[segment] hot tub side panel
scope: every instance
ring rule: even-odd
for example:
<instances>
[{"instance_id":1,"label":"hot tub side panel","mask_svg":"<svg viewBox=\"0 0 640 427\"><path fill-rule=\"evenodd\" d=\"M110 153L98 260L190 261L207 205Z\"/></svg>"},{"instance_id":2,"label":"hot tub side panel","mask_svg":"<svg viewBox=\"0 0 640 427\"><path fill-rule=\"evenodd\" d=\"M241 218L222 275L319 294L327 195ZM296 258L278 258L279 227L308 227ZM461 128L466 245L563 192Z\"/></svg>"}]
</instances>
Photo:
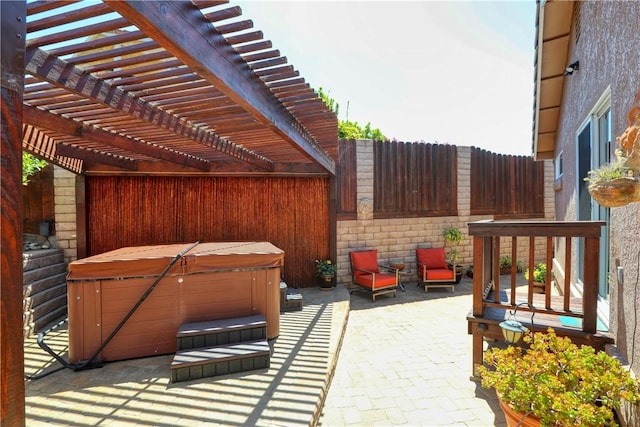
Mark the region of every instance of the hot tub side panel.
<instances>
[{"instance_id":1,"label":"hot tub side panel","mask_svg":"<svg viewBox=\"0 0 640 427\"><path fill-rule=\"evenodd\" d=\"M280 315L280 269L272 268L270 269L258 270L254 271L255 274L253 282L252 295L254 314L263 314L267 322L267 337L270 339L275 338L279 335Z\"/></svg>"},{"instance_id":2,"label":"hot tub side panel","mask_svg":"<svg viewBox=\"0 0 640 427\"><path fill-rule=\"evenodd\" d=\"M69 363L75 363L82 360L88 359L99 347L101 343L101 297L100 290L101 286L100 281L74 281L67 284L68 313L69 357Z\"/></svg>"},{"instance_id":3,"label":"hot tub side panel","mask_svg":"<svg viewBox=\"0 0 640 427\"><path fill-rule=\"evenodd\" d=\"M279 288L280 268L257 270L216 272L169 276L164 277L102 351L101 356L105 361L110 361L171 353L176 352L176 332L183 323L213 320L259 314L263 314L267 320L267 334L270 339L279 335ZM71 282L69 327L70 339L70 363L88 359L109 336L157 278L150 277L131 279ZM81 299L74 299L72 308L72 294L81 295Z\"/></svg>"}]
</instances>

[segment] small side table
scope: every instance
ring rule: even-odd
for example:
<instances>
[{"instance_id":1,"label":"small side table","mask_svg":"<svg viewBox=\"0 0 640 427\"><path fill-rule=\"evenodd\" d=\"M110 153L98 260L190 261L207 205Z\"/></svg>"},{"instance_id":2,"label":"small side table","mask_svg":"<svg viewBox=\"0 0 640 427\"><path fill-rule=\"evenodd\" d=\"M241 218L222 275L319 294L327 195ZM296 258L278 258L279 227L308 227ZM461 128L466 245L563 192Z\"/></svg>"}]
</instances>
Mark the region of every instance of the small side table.
<instances>
[{"instance_id":1,"label":"small side table","mask_svg":"<svg viewBox=\"0 0 640 427\"><path fill-rule=\"evenodd\" d=\"M402 271L406 268L405 264L400 264L390 263L389 268L390 268L397 271L398 275L398 285L402 292L405 292L405 288L404 284L401 279L402 277Z\"/></svg>"}]
</instances>

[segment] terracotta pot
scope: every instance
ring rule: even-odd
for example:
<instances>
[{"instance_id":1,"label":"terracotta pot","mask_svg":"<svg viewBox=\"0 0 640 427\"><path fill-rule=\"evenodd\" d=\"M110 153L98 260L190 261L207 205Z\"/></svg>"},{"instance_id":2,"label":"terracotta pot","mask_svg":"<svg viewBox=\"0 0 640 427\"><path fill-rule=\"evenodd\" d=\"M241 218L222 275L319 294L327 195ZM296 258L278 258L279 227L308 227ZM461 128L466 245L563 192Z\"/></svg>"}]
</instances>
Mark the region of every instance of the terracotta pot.
<instances>
[{"instance_id":1,"label":"terracotta pot","mask_svg":"<svg viewBox=\"0 0 640 427\"><path fill-rule=\"evenodd\" d=\"M507 404L503 402L499 395L498 397L501 409L502 409L505 415L506 420L508 427L536 427L541 425L539 418L533 415L529 414L527 415L521 412L518 412L514 410Z\"/></svg>"},{"instance_id":2,"label":"terracotta pot","mask_svg":"<svg viewBox=\"0 0 640 427\"><path fill-rule=\"evenodd\" d=\"M533 291L534 293L543 294L545 293L545 283L543 282L533 282Z\"/></svg>"},{"instance_id":3,"label":"terracotta pot","mask_svg":"<svg viewBox=\"0 0 640 427\"><path fill-rule=\"evenodd\" d=\"M619 207L631 203L640 201L640 181L633 178L620 178L607 182L589 186L588 191L595 201L604 207Z\"/></svg>"}]
</instances>

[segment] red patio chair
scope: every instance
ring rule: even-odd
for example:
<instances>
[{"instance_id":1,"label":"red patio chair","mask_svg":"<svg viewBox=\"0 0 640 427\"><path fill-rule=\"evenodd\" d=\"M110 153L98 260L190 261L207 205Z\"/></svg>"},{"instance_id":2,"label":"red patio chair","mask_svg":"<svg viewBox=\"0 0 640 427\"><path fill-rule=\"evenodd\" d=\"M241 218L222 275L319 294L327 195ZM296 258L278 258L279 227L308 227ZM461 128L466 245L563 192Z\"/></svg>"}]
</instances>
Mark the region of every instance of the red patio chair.
<instances>
[{"instance_id":1,"label":"red patio chair","mask_svg":"<svg viewBox=\"0 0 640 427\"><path fill-rule=\"evenodd\" d=\"M435 248L416 248L416 255L418 270L418 276L421 280L421 284L427 292L431 287L436 288L449 288L453 293L454 289L454 285L456 281L455 266L451 270L448 266L445 259L445 247L437 247Z\"/></svg>"},{"instance_id":2,"label":"red patio chair","mask_svg":"<svg viewBox=\"0 0 640 427\"><path fill-rule=\"evenodd\" d=\"M379 294L392 293L395 298L399 280L399 271L397 270L378 265L377 250L366 250L364 251L354 251L350 253L350 257L353 282L358 288L351 290L351 293L361 290L370 292L374 301ZM390 271L388 272L381 272L381 268Z\"/></svg>"}]
</instances>

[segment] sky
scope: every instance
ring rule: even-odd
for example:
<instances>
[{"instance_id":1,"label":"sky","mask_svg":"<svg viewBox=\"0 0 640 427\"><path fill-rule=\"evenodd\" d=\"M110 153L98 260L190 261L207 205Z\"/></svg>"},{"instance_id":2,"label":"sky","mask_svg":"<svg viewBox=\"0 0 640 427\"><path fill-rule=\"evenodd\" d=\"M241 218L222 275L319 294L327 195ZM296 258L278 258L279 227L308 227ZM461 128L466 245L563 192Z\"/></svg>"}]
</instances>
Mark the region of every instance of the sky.
<instances>
[{"instance_id":1,"label":"sky","mask_svg":"<svg viewBox=\"0 0 640 427\"><path fill-rule=\"evenodd\" d=\"M479 147L496 153L531 155L534 81L535 0L486 1L482 0L412 1L307 1L232 0L231 5L241 5L243 18L252 20L255 28L260 31L314 89L320 88L340 104L339 119L356 121L363 126L369 122L389 139L408 142L419 141Z\"/></svg>"}]
</instances>

